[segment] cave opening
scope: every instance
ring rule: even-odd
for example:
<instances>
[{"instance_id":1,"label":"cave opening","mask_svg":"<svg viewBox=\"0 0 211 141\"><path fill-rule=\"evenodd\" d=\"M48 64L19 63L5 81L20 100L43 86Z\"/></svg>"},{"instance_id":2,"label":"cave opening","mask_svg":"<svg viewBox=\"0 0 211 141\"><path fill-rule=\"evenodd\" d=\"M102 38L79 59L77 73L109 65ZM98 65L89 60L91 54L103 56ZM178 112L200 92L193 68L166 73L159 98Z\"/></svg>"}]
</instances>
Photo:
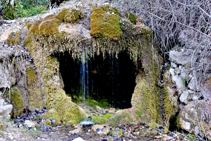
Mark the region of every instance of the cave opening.
<instances>
[{"instance_id":1,"label":"cave opening","mask_svg":"<svg viewBox=\"0 0 211 141\"><path fill-rule=\"evenodd\" d=\"M80 59L73 59L71 53L67 52L61 53L57 53L52 56L56 57L60 63L60 73L64 83L64 91L74 99L82 96L83 100L91 98L97 101L101 101L103 100L107 102L109 106L122 109L131 107L131 100L134 89L136 84L135 81L138 72L139 64L133 62L130 58L129 54L125 51L120 52L117 56L114 54L108 54L108 53L92 56L88 55L85 50Z\"/></svg>"}]
</instances>

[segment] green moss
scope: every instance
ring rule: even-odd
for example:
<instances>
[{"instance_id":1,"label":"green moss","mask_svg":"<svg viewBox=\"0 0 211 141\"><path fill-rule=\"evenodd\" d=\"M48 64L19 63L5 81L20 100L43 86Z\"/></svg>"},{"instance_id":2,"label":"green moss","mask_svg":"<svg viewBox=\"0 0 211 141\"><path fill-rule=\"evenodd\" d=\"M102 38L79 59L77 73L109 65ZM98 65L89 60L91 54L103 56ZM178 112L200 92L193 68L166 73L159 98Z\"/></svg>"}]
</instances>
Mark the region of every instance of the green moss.
<instances>
[{"instance_id":1,"label":"green moss","mask_svg":"<svg viewBox=\"0 0 211 141\"><path fill-rule=\"evenodd\" d=\"M61 119L58 114L56 110L55 109L51 109L43 115L42 118L48 118L53 119L57 122L55 123L59 123Z\"/></svg>"},{"instance_id":2,"label":"green moss","mask_svg":"<svg viewBox=\"0 0 211 141\"><path fill-rule=\"evenodd\" d=\"M95 38L103 37L106 38L113 40L118 40L123 34L123 33L120 27L120 18L117 14L107 13L107 7L97 7L92 10L92 13L90 17L91 21L91 28L90 35L94 37ZM104 10L105 8L106 10Z\"/></svg>"},{"instance_id":3,"label":"green moss","mask_svg":"<svg viewBox=\"0 0 211 141\"><path fill-rule=\"evenodd\" d=\"M118 129L120 130L118 134L119 136L123 136L123 132L122 129Z\"/></svg>"},{"instance_id":4,"label":"green moss","mask_svg":"<svg viewBox=\"0 0 211 141\"><path fill-rule=\"evenodd\" d=\"M36 73L34 69L32 68L34 67L30 67L26 69L27 79L28 77L28 82L29 84L33 83L36 79Z\"/></svg>"},{"instance_id":5,"label":"green moss","mask_svg":"<svg viewBox=\"0 0 211 141\"><path fill-rule=\"evenodd\" d=\"M170 69L171 66L168 66L167 69L167 70L171 70Z\"/></svg>"},{"instance_id":6,"label":"green moss","mask_svg":"<svg viewBox=\"0 0 211 141\"><path fill-rule=\"evenodd\" d=\"M31 29L29 28L33 25L30 23L27 24L27 29Z\"/></svg>"},{"instance_id":7,"label":"green moss","mask_svg":"<svg viewBox=\"0 0 211 141\"><path fill-rule=\"evenodd\" d=\"M149 123L149 127L153 129L156 129L156 127L161 127L159 126L163 127L162 126L158 124L154 121L152 121ZM166 127L164 127L164 131L165 133L169 132L168 128Z\"/></svg>"},{"instance_id":8,"label":"green moss","mask_svg":"<svg viewBox=\"0 0 211 141\"><path fill-rule=\"evenodd\" d=\"M177 116L176 121L176 125L179 130L181 127L180 120L181 116L179 116L181 115Z\"/></svg>"},{"instance_id":9,"label":"green moss","mask_svg":"<svg viewBox=\"0 0 211 141\"><path fill-rule=\"evenodd\" d=\"M105 108L109 106L108 100L106 99L102 99L99 101L94 100L92 97L89 97L89 99L85 99L85 104L86 104L92 107L101 106L99 107ZM80 96L76 97L75 93L71 94L66 94L73 97L73 100L75 103L84 102L82 98L82 94L77 94Z\"/></svg>"},{"instance_id":10,"label":"green moss","mask_svg":"<svg viewBox=\"0 0 211 141\"><path fill-rule=\"evenodd\" d=\"M14 35L14 32L11 32L8 37L6 41L7 44L12 44L12 40Z\"/></svg>"},{"instance_id":11,"label":"green moss","mask_svg":"<svg viewBox=\"0 0 211 141\"><path fill-rule=\"evenodd\" d=\"M169 120L175 109L172 105L170 100L169 99L169 95L166 89L166 87L164 87L164 107L163 105L164 108L166 120L167 118Z\"/></svg>"},{"instance_id":12,"label":"green moss","mask_svg":"<svg viewBox=\"0 0 211 141\"><path fill-rule=\"evenodd\" d=\"M55 88L57 89L48 90L50 93L48 95L46 103L47 104L47 108L52 109L55 111L51 113L48 112L43 116L49 118L54 118L57 122L61 120L65 123L68 124L75 124L82 120L84 118L85 118L77 105L71 101L71 98L67 96L63 90L59 88Z\"/></svg>"},{"instance_id":13,"label":"green moss","mask_svg":"<svg viewBox=\"0 0 211 141\"><path fill-rule=\"evenodd\" d=\"M135 112L137 116L137 118L141 117L143 113L141 112L143 111L137 110Z\"/></svg>"},{"instance_id":14,"label":"green moss","mask_svg":"<svg viewBox=\"0 0 211 141\"><path fill-rule=\"evenodd\" d=\"M64 17L64 21L68 23L74 23L78 22L78 20L82 18L82 12L79 10L72 9L72 10L66 13Z\"/></svg>"},{"instance_id":15,"label":"green moss","mask_svg":"<svg viewBox=\"0 0 211 141\"><path fill-rule=\"evenodd\" d=\"M9 35L7 40L6 43L8 44L15 45L19 45L20 43L20 35L23 28L15 34L14 32L10 33L10 35Z\"/></svg>"},{"instance_id":16,"label":"green moss","mask_svg":"<svg viewBox=\"0 0 211 141\"><path fill-rule=\"evenodd\" d=\"M160 125L155 122L156 121L151 121L149 124L149 127L154 129Z\"/></svg>"},{"instance_id":17,"label":"green moss","mask_svg":"<svg viewBox=\"0 0 211 141\"><path fill-rule=\"evenodd\" d=\"M132 23L135 25L136 25L136 16L132 13L129 12L128 14L128 18L131 22Z\"/></svg>"},{"instance_id":18,"label":"green moss","mask_svg":"<svg viewBox=\"0 0 211 141\"><path fill-rule=\"evenodd\" d=\"M112 14L112 13L117 14L118 14L118 9L116 7L112 8L108 5L100 7L103 9L103 10Z\"/></svg>"},{"instance_id":19,"label":"green moss","mask_svg":"<svg viewBox=\"0 0 211 141\"><path fill-rule=\"evenodd\" d=\"M113 116L113 114L105 114L107 115L97 116L92 116L92 120L97 123L102 124L107 123L108 125L109 121L109 118Z\"/></svg>"},{"instance_id":20,"label":"green moss","mask_svg":"<svg viewBox=\"0 0 211 141\"><path fill-rule=\"evenodd\" d=\"M118 115L120 116L116 116L110 120L110 124L109 122L110 125L115 127L119 125L120 121L123 119L124 115Z\"/></svg>"},{"instance_id":21,"label":"green moss","mask_svg":"<svg viewBox=\"0 0 211 141\"><path fill-rule=\"evenodd\" d=\"M61 12L56 16L56 18L64 22L64 18L66 14L71 10L69 9L63 8Z\"/></svg>"},{"instance_id":22,"label":"green moss","mask_svg":"<svg viewBox=\"0 0 211 141\"><path fill-rule=\"evenodd\" d=\"M39 29L39 35L46 37L48 37L54 35L58 35L59 33L58 27L59 23L60 22L55 20L51 19L53 20L46 21L42 23Z\"/></svg>"},{"instance_id":23,"label":"green moss","mask_svg":"<svg viewBox=\"0 0 211 141\"><path fill-rule=\"evenodd\" d=\"M23 100L21 96L21 90L17 87L12 87L10 90L11 97L11 101L13 106L13 116L15 117L20 115L23 110L23 104L24 106ZM9 95L9 91L5 94L8 95Z\"/></svg>"},{"instance_id":24,"label":"green moss","mask_svg":"<svg viewBox=\"0 0 211 141\"><path fill-rule=\"evenodd\" d=\"M150 119L155 120L155 121L160 119L160 110L158 110L160 101L159 100L159 96L156 95L154 90L147 86L145 80L142 79L136 86L134 93L137 94L136 96L132 98L132 105L136 107L148 115L149 115Z\"/></svg>"},{"instance_id":25,"label":"green moss","mask_svg":"<svg viewBox=\"0 0 211 141\"><path fill-rule=\"evenodd\" d=\"M48 15L48 16L43 19L45 20L49 20L57 18L56 17L56 15L52 14L50 15Z\"/></svg>"},{"instance_id":26,"label":"green moss","mask_svg":"<svg viewBox=\"0 0 211 141\"><path fill-rule=\"evenodd\" d=\"M28 31L27 36L31 34L38 35L39 35L39 26L42 21L40 20L36 21L32 24L32 25Z\"/></svg>"}]
</instances>

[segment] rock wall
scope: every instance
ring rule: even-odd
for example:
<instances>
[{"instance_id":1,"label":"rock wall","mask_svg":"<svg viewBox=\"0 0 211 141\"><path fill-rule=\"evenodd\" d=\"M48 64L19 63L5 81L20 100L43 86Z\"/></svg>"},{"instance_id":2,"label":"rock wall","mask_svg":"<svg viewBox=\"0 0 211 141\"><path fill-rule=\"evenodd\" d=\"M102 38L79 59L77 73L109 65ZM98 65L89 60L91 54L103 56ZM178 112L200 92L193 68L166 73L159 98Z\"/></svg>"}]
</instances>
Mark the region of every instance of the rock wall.
<instances>
[{"instance_id":1,"label":"rock wall","mask_svg":"<svg viewBox=\"0 0 211 141\"><path fill-rule=\"evenodd\" d=\"M172 87L168 87L168 92L170 96L171 103L175 105L175 107L179 107L179 114L177 118L177 126L180 128L197 135L205 136L211 139L210 120L211 108L210 110L211 86L211 79L210 75L207 75L207 79L202 83L197 83L199 79L200 75L199 73L194 71L191 62L192 58L193 50L186 50L178 48L175 48L170 51L169 56L171 63L170 69L166 71L165 75L170 81Z\"/></svg>"},{"instance_id":2,"label":"rock wall","mask_svg":"<svg viewBox=\"0 0 211 141\"><path fill-rule=\"evenodd\" d=\"M1 100L0 105L0 115L4 118L10 118L11 115L15 117L22 113L24 109L27 109L28 103L28 94L26 76L26 71L27 66L30 66L30 61L27 61L29 54L23 47L19 46L10 46L3 44L5 43L0 42L0 94Z\"/></svg>"}]
</instances>

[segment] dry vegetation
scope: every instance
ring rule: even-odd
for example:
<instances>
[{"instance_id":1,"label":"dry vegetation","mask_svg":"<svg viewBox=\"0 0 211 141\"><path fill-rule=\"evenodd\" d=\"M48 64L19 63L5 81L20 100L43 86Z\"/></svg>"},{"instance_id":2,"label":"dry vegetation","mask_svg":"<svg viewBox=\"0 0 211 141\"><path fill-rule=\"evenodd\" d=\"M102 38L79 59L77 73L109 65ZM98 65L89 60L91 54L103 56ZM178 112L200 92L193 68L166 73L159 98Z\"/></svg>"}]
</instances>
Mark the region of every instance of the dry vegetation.
<instances>
[{"instance_id":1,"label":"dry vegetation","mask_svg":"<svg viewBox=\"0 0 211 141\"><path fill-rule=\"evenodd\" d=\"M211 55L211 2L210 0L132 0L118 0L113 1L117 7L128 10L142 16L145 20L146 24L154 31L154 40L158 44L160 51L164 57L168 57L169 50L176 46L183 48L186 50L189 49L193 51L191 67L193 68L193 73L197 79L199 84L203 84L203 82L211 76L211 65L210 61Z\"/></svg>"}]
</instances>

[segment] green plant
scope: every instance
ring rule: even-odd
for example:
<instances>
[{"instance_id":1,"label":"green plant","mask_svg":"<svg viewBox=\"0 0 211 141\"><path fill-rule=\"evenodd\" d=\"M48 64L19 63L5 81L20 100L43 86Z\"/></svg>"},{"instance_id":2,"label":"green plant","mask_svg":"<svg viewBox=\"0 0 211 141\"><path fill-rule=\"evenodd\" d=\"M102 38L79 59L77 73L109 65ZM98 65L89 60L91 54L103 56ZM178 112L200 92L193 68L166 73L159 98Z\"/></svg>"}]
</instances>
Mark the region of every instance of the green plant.
<instances>
[{"instance_id":1,"label":"green plant","mask_svg":"<svg viewBox=\"0 0 211 141\"><path fill-rule=\"evenodd\" d=\"M192 134L189 133L187 136L191 141L195 141L196 139L196 135Z\"/></svg>"},{"instance_id":2,"label":"green plant","mask_svg":"<svg viewBox=\"0 0 211 141\"><path fill-rule=\"evenodd\" d=\"M25 17L32 16L43 13L43 12L49 5L49 1L47 0L35 0L37 1L31 0L17 0L14 2L14 6L13 6L9 3L4 0L0 0L0 15L3 15L3 18L6 19L13 19L19 17Z\"/></svg>"},{"instance_id":3,"label":"green plant","mask_svg":"<svg viewBox=\"0 0 211 141\"><path fill-rule=\"evenodd\" d=\"M15 16L18 17L25 17L32 16L42 13L43 10L47 9L48 4L46 0L46 2L41 0L37 2L35 1L30 1L20 0L16 2L15 12Z\"/></svg>"}]
</instances>

